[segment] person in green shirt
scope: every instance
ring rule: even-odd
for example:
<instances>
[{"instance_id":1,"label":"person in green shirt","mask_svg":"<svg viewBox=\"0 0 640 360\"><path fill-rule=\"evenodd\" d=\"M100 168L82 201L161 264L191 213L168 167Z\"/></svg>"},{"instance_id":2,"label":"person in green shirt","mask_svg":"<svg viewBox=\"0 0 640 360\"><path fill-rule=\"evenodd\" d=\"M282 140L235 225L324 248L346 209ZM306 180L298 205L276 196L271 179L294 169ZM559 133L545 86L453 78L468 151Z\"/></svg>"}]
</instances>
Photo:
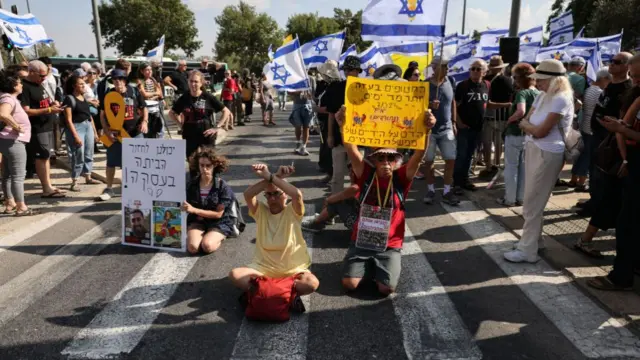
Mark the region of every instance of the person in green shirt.
<instances>
[{"instance_id":1,"label":"person in green shirt","mask_svg":"<svg viewBox=\"0 0 640 360\"><path fill-rule=\"evenodd\" d=\"M509 117L505 131L505 167L504 171L505 191L504 197L497 199L499 204L507 206L521 206L524 198L524 173L525 169L524 164L524 145L525 137L522 131L519 127L519 122L526 117L524 115L530 116L530 110L535 99L540 92L535 88L535 80L529 77L535 73L535 69L529 64L525 63L518 63L513 67L511 71L517 90L514 100L511 107L511 116Z\"/></svg>"}]
</instances>

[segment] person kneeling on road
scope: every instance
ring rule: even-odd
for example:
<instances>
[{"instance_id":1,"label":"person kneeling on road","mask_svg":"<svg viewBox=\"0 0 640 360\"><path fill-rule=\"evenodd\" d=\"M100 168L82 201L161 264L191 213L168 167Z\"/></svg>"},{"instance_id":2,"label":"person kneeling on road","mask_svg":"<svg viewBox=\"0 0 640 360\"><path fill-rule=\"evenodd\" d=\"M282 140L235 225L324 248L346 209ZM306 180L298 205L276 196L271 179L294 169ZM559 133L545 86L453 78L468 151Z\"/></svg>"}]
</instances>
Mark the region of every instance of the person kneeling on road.
<instances>
[{"instance_id":1,"label":"person kneeling on road","mask_svg":"<svg viewBox=\"0 0 640 360\"><path fill-rule=\"evenodd\" d=\"M181 208L188 213L187 222L188 226L187 243L187 251L192 254L196 254L201 250L208 254L217 250L225 239L233 235L234 221L231 216L232 210L235 203L235 195L226 182L219 177L222 172L226 171L228 164L227 159L221 156L217 156L213 148L207 147L193 155L191 161L192 170L197 170L197 176L191 180L187 187L186 200Z\"/></svg>"},{"instance_id":2,"label":"person kneeling on road","mask_svg":"<svg viewBox=\"0 0 640 360\"><path fill-rule=\"evenodd\" d=\"M293 280L293 285L296 295L300 296L312 293L319 287L319 281L309 270L311 260L302 234L301 223L305 210L302 192L294 186L283 179L294 172L294 168L289 166L282 166L276 174L271 174L267 166L263 164L254 164L253 171L263 180L249 187L244 193L250 216L256 220L256 247L253 262L248 266L234 269L230 272L229 276L234 285L246 292L252 290L256 279L266 277L274 279L288 278ZM260 193L264 193L267 203L258 201L257 197ZM292 201L287 203L288 197Z\"/></svg>"},{"instance_id":3,"label":"person kneeling on road","mask_svg":"<svg viewBox=\"0 0 640 360\"><path fill-rule=\"evenodd\" d=\"M365 277L374 279L381 294L388 295L394 292L398 283L401 269L401 249L403 245L405 226L405 210L403 204L425 152L424 148L415 151L406 164L400 166L402 155L395 149L382 148L374 149L368 156L373 166L366 162L356 145L345 143L344 145L360 190L358 197L361 203L359 217L353 229L351 238L352 242L345 257L342 284L347 290L355 290ZM428 109L425 118L425 126L430 129L435 125L436 119ZM342 133L345 114L344 105L335 117ZM375 266L375 273L369 275L367 263L372 262ZM381 229L380 223L386 224Z\"/></svg>"}]
</instances>

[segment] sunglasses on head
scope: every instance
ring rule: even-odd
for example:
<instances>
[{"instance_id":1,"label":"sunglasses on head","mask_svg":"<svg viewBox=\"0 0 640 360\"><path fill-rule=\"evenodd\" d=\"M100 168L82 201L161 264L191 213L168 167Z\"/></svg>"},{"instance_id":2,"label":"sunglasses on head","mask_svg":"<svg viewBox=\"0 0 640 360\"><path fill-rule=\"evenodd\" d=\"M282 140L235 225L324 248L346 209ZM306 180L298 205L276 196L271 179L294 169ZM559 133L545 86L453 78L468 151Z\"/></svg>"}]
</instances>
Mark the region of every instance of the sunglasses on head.
<instances>
[{"instance_id":1,"label":"sunglasses on head","mask_svg":"<svg viewBox=\"0 0 640 360\"><path fill-rule=\"evenodd\" d=\"M392 162L396 161L397 157L395 154L381 154L376 156L376 160L379 162L384 162L386 159L388 162Z\"/></svg>"}]
</instances>

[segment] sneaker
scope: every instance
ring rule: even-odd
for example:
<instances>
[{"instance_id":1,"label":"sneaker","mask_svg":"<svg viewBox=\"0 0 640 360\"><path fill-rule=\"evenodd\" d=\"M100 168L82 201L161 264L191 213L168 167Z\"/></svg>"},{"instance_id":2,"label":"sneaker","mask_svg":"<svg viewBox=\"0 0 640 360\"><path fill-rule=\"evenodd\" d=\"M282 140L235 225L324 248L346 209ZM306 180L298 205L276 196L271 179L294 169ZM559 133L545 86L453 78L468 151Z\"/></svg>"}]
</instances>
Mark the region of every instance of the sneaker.
<instances>
[{"instance_id":1,"label":"sneaker","mask_svg":"<svg viewBox=\"0 0 640 360\"><path fill-rule=\"evenodd\" d=\"M444 202L449 205L454 206L455 206L459 205L460 201L459 200L453 192L454 191L451 191L446 194L443 195L442 200Z\"/></svg>"},{"instance_id":2,"label":"sneaker","mask_svg":"<svg viewBox=\"0 0 640 360\"><path fill-rule=\"evenodd\" d=\"M301 224L302 229L315 233L322 231L325 227L325 224L321 223L316 223L315 220L315 216L304 218Z\"/></svg>"},{"instance_id":3,"label":"sneaker","mask_svg":"<svg viewBox=\"0 0 640 360\"><path fill-rule=\"evenodd\" d=\"M112 188L105 188L102 193L98 198L99 200L103 201L107 201L114 197L115 197L115 193Z\"/></svg>"},{"instance_id":4,"label":"sneaker","mask_svg":"<svg viewBox=\"0 0 640 360\"><path fill-rule=\"evenodd\" d=\"M520 263L524 262L531 263L535 263L537 262L541 259L536 255L532 257L527 257L527 255L523 252L519 250L515 250L504 253L503 256L507 261L514 263Z\"/></svg>"},{"instance_id":5,"label":"sneaker","mask_svg":"<svg viewBox=\"0 0 640 360\"><path fill-rule=\"evenodd\" d=\"M425 204L430 205L434 203L435 195L435 191L428 191L428 192L423 199L423 201Z\"/></svg>"},{"instance_id":6,"label":"sneaker","mask_svg":"<svg viewBox=\"0 0 640 360\"><path fill-rule=\"evenodd\" d=\"M307 150L305 146L303 146L296 152L300 155L305 156L309 156L310 154Z\"/></svg>"},{"instance_id":7,"label":"sneaker","mask_svg":"<svg viewBox=\"0 0 640 360\"><path fill-rule=\"evenodd\" d=\"M335 225L336 223L336 218L334 217L332 218L331 218L324 223L327 225Z\"/></svg>"},{"instance_id":8,"label":"sneaker","mask_svg":"<svg viewBox=\"0 0 640 360\"><path fill-rule=\"evenodd\" d=\"M294 153L299 153L300 151L300 149L302 145L299 141L298 143L297 141L296 146L294 150Z\"/></svg>"},{"instance_id":9,"label":"sneaker","mask_svg":"<svg viewBox=\"0 0 640 360\"><path fill-rule=\"evenodd\" d=\"M414 179L419 180L421 180L425 178L425 176L422 172L418 171L414 177Z\"/></svg>"}]
</instances>

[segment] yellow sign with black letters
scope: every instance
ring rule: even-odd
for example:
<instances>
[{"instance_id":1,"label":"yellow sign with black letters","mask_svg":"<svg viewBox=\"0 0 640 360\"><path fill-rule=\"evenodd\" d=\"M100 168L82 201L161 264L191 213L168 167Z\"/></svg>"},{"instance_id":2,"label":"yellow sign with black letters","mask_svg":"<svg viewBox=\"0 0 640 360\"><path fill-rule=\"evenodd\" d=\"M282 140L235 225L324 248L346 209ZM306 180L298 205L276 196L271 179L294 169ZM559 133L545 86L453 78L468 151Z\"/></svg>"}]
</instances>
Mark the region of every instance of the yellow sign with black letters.
<instances>
[{"instance_id":1,"label":"yellow sign with black letters","mask_svg":"<svg viewBox=\"0 0 640 360\"><path fill-rule=\"evenodd\" d=\"M409 82L378 80L348 77L346 86L345 101L346 110L343 131L343 142L362 146L411 149L425 150L426 138L429 132L424 123L429 100L429 84L424 82Z\"/></svg>"}]
</instances>

